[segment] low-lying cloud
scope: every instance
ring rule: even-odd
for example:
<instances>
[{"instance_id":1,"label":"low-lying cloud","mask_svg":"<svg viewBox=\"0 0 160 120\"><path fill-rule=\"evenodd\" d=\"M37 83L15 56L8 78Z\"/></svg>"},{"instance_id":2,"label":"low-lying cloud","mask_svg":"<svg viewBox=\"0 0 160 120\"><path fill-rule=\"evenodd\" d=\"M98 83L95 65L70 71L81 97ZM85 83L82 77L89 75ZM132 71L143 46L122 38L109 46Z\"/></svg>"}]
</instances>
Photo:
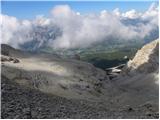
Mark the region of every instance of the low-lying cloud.
<instances>
[{"instance_id":1,"label":"low-lying cloud","mask_svg":"<svg viewBox=\"0 0 160 120\"><path fill-rule=\"evenodd\" d=\"M158 33L158 7L156 3L153 3L146 12L141 13L133 9L124 13L123 13L117 8L111 12L104 10L98 14L92 13L85 15L83 15L78 12L73 11L68 5L58 5L54 7L51 11L51 17L38 16L33 20L19 20L15 17L1 14L2 21L1 22L2 29L1 38L1 42L12 46L17 48L28 43L36 43L36 48L40 47L44 45L49 46L55 48L65 48L67 49L72 48L76 48L87 47L93 44L98 43L112 39L123 40L131 40L136 39L143 40L152 33L153 33L156 29Z\"/></svg>"}]
</instances>

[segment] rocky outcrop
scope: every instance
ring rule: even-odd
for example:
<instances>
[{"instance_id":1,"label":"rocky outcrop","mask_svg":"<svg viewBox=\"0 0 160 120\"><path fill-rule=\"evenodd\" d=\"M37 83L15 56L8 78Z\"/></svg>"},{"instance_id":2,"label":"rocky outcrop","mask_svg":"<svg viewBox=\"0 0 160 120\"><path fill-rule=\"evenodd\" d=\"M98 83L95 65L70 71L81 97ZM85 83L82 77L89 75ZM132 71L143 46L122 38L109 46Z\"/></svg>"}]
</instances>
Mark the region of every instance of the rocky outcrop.
<instances>
[{"instance_id":1,"label":"rocky outcrop","mask_svg":"<svg viewBox=\"0 0 160 120\"><path fill-rule=\"evenodd\" d=\"M143 46L140 50L138 50L135 56L132 60L129 60L129 61L126 65L124 64L117 66L116 67L108 68L105 70L110 79L117 79L117 76L119 79L119 76L134 76L138 74L146 74L153 73L158 74L159 58L159 40L156 40L148 44Z\"/></svg>"},{"instance_id":2,"label":"rocky outcrop","mask_svg":"<svg viewBox=\"0 0 160 120\"><path fill-rule=\"evenodd\" d=\"M2 63L6 62L19 63L20 61L16 58L3 55L1 55L1 61Z\"/></svg>"},{"instance_id":3,"label":"rocky outcrop","mask_svg":"<svg viewBox=\"0 0 160 120\"><path fill-rule=\"evenodd\" d=\"M127 73L131 75L133 75L139 73L150 73L158 71L159 61L159 40L156 40L144 46L138 51L133 59L128 62L126 67L124 68L123 73Z\"/></svg>"},{"instance_id":4,"label":"rocky outcrop","mask_svg":"<svg viewBox=\"0 0 160 120\"><path fill-rule=\"evenodd\" d=\"M122 73L117 77L113 80L115 84L118 87L123 90L127 92L123 93L119 96L116 97L121 100L123 99L121 98L126 99L123 101L131 102L128 104L135 104L133 103L139 104L146 103L148 102L155 106L155 107L158 111L158 107L159 101L158 102L159 94L159 87L158 83L159 79L159 74L158 70L159 66L159 49L158 44L159 46L159 41L157 40L154 41L145 45L138 51L133 59L128 62L126 66L122 69ZM137 102L132 102L135 101Z\"/></svg>"}]
</instances>

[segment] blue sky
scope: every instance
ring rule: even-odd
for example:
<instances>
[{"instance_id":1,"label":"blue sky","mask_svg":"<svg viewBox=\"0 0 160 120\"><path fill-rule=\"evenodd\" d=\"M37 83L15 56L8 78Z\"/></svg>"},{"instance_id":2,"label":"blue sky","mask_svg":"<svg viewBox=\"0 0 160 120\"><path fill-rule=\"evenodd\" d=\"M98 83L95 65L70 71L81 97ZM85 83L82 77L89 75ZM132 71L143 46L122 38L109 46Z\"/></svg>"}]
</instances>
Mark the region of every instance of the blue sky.
<instances>
[{"instance_id":1,"label":"blue sky","mask_svg":"<svg viewBox=\"0 0 160 120\"><path fill-rule=\"evenodd\" d=\"M87 2L83 1L79 1L75 2L71 1L66 2L58 1L2 1L1 8L2 6L2 14L6 14L10 16L14 16L18 18L19 19L32 19L39 15L49 16L50 15L50 11L54 6L59 5L67 4L68 5L75 11L79 12L83 14L95 12L98 12L105 9L106 10L111 11L116 8L118 8L123 12L127 11L131 9L134 9L142 12L147 10L153 1L136 1L126 2L118 1L114 2L108 1L109 2L101 1L102 2L90 1Z\"/></svg>"}]
</instances>

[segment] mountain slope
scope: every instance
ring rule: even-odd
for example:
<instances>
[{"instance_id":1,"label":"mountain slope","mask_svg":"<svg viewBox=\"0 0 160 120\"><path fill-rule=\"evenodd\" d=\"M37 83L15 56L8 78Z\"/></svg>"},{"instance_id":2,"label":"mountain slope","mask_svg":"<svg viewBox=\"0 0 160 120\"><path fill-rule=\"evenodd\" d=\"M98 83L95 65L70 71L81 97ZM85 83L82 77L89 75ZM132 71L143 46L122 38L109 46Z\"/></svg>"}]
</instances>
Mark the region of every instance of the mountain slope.
<instances>
[{"instance_id":1,"label":"mountain slope","mask_svg":"<svg viewBox=\"0 0 160 120\"><path fill-rule=\"evenodd\" d=\"M95 96L100 95L104 88L106 88L110 89L111 87L110 82L104 71L94 67L94 66L88 63L83 62L75 60L64 59L60 58L57 56L49 54L42 54L44 53L35 54L27 52L22 52L18 50L8 48L9 56L6 56L2 55L2 58L8 57L8 59L13 59L15 58L19 60L19 62L15 63L11 61L3 61L2 64L2 75L6 76L9 79L13 80L18 83L30 87L34 88L47 93L57 94L57 95L65 97L80 98L91 98ZM2 49L7 48L6 46L2 46Z\"/></svg>"},{"instance_id":2,"label":"mountain slope","mask_svg":"<svg viewBox=\"0 0 160 120\"><path fill-rule=\"evenodd\" d=\"M126 66L122 69L122 71L121 75L114 79L114 83L121 88L122 88L127 91L126 94L122 95L119 97L122 98L122 96L130 96L130 100L129 97L125 97L129 103L135 103L132 101L136 101L135 105L143 102L149 102L153 104L158 111L158 107L159 101L158 103L159 93L159 87L158 83L159 79L159 70L158 72L159 64L159 49L158 44L159 46L159 41L157 40L154 41L144 46L138 51L133 59L128 62ZM139 98L140 100L137 99Z\"/></svg>"},{"instance_id":3,"label":"mountain slope","mask_svg":"<svg viewBox=\"0 0 160 120\"><path fill-rule=\"evenodd\" d=\"M75 119L87 119L85 118L91 119L114 118L112 119L119 118L158 118L158 113L156 113L153 107L149 104L144 104L141 106L134 108L129 107L131 106L125 106L122 108L115 108L106 106L104 103L92 102L84 100L72 99L68 99L61 97L49 94L45 94L39 91L34 89L30 89L20 85L11 80L8 79L3 76L2 77L2 89L1 114L1 118L4 119L8 118L9 119L19 119L17 118L26 119L54 119L52 118L59 119L59 118L64 119L68 118Z\"/></svg>"},{"instance_id":4,"label":"mountain slope","mask_svg":"<svg viewBox=\"0 0 160 120\"><path fill-rule=\"evenodd\" d=\"M154 41L146 45L140 50L136 54L132 61L131 59L126 66L122 69L122 73L117 77L110 80L104 71L97 68L90 64L76 60L66 59L53 54L33 53L18 50L6 45L2 45L1 49L3 51L1 56L2 76L2 118L73 118L157 118L159 114L158 111L158 103L159 105L158 96L158 63L159 65L158 56L158 41Z\"/></svg>"}]
</instances>

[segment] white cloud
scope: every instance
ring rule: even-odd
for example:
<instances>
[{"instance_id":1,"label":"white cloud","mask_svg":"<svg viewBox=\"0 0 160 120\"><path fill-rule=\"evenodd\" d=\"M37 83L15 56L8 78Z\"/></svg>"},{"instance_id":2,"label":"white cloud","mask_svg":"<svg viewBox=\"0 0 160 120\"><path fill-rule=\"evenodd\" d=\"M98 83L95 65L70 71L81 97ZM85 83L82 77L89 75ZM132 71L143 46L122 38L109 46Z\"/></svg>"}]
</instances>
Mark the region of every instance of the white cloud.
<instances>
[{"instance_id":1,"label":"white cloud","mask_svg":"<svg viewBox=\"0 0 160 120\"><path fill-rule=\"evenodd\" d=\"M58 5L52 9L51 14L55 17L66 17L64 18L70 17L75 14L75 12L71 10L71 8L67 5Z\"/></svg>"},{"instance_id":2,"label":"white cloud","mask_svg":"<svg viewBox=\"0 0 160 120\"><path fill-rule=\"evenodd\" d=\"M47 18L41 15L36 17L36 19L31 21L27 20L21 20L23 21L18 20L14 17L9 16L5 15L1 15L2 17L2 43L10 44L15 47L26 43L26 42L35 40L39 42L39 47L45 43L46 44L55 48L68 48L87 47L93 44L107 40L111 38L116 39L126 40L137 39L143 40L147 35L158 27L158 9L156 4L152 4L150 8L144 13L140 13L134 10L133 9L122 14L118 8L117 8L111 12L104 10L97 14L92 13L85 15L83 15L78 12L74 11L67 5L59 5L54 7L51 11L51 17ZM139 20L132 24L134 19ZM122 21L129 21L129 24L124 22Z\"/></svg>"},{"instance_id":3,"label":"white cloud","mask_svg":"<svg viewBox=\"0 0 160 120\"><path fill-rule=\"evenodd\" d=\"M2 28L1 41L3 43L13 45L11 46L17 47L21 44L25 43L25 42L30 40L29 38L28 40L28 35L31 29L32 29L32 25L30 21L27 20L19 21L17 18L5 15L1 15L2 20L1 24Z\"/></svg>"},{"instance_id":4,"label":"white cloud","mask_svg":"<svg viewBox=\"0 0 160 120\"><path fill-rule=\"evenodd\" d=\"M113 10L113 14L114 14L119 17L120 15L121 17L121 14L119 8L117 8Z\"/></svg>"},{"instance_id":5,"label":"white cloud","mask_svg":"<svg viewBox=\"0 0 160 120\"><path fill-rule=\"evenodd\" d=\"M18 28L20 26L19 23L15 17L10 17L6 15L1 15L2 21L1 25L2 23L2 35L1 33L3 40L4 43L9 43L11 38L12 38L14 33Z\"/></svg>"},{"instance_id":6,"label":"white cloud","mask_svg":"<svg viewBox=\"0 0 160 120\"><path fill-rule=\"evenodd\" d=\"M127 11L127 12L122 14L123 17L126 17L131 19L135 19L140 17L141 15L141 13L139 13L135 10L133 9L129 11Z\"/></svg>"}]
</instances>

